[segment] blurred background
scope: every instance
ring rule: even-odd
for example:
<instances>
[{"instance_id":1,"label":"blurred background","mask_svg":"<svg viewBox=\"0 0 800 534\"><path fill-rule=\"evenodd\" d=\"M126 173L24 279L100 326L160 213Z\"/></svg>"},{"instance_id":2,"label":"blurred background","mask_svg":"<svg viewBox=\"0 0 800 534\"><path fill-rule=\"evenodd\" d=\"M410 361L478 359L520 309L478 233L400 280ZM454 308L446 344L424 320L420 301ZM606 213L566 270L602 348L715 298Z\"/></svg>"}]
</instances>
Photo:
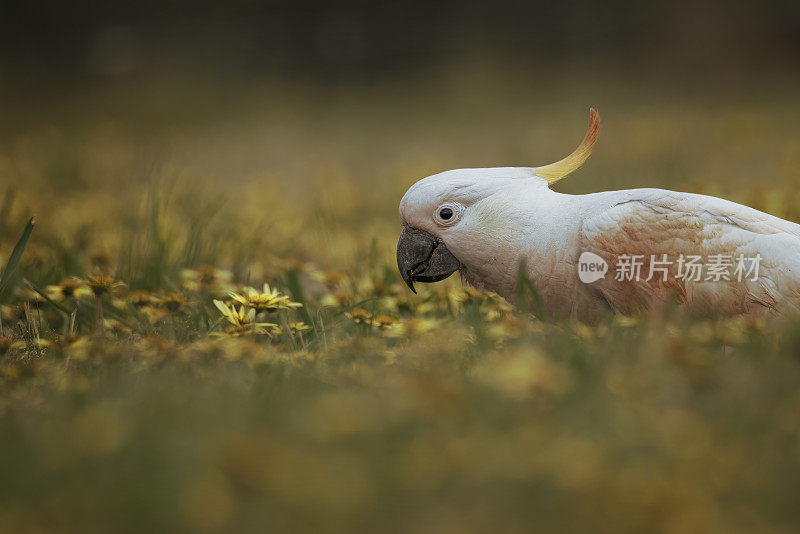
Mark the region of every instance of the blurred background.
<instances>
[{"instance_id":1,"label":"blurred background","mask_svg":"<svg viewBox=\"0 0 800 534\"><path fill-rule=\"evenodd\" d=\"M175 188L219 202L237 199L232 212L254 208L248 226L292 218L325 233L341 223L371 221L360 239L385 241L396 225L396 204L406 188L417 179L453 167L543 165L566 155L581 138L589 106L599 109L606 128L591 163L559 188L569 193L638 186L665 186L726 195L790 217L795 211L795 189L771 194L766 185L797 184L800 110L795 101L799 88L800 8L797 3L708 0L655 3L630 1L500 2L469 5L457 2L284 2L167 0L163 2L27 2L0 6L0 175L3 181L30 184L37 195L20 195L34 211L48 210L62 234L82 224L58 188L92 192L107 203L121 198L120 215L130 211L149 188L165 189L164 182L186 184ZM334 253L343 247L317 242L311 248ZM285 211L266 210L275 203Z\"/></svg>"},{"instance_id":2,"label":"blurred background","mask_svg":"<svg viewBox=\"0 0 800 534\"><path fill-rule=\"evenodd\" d=\"M289 1L259 2L245 0L137 2L123 0L115 2L80 2L67 6L52 0L2 8L2 59L7 75L21 76L44 92L46 84L132 80L148 76L203 75L221 79L275 76L327 87L349 86L405 77L490 58L524 70L558 66L577 72L578 67L615 68L633 78L654 76L662 81L674 76L695 78L705 81L722 76L733 81L767 70L794 67L800 41L799 8L791 2L703 1L681 0L665 4L618 0L607 1L523 2L504 0L491 3L466 5L455 1L411 2L339 2Z\"/></svg>"},{"instance_id":3,"label":"blurred background","mask_svg":"<svg viewBox=\"0 0 800 534\"><path fill-rule=\"evenodd\" d=\"M0 532L171 532L292 530L432 532L529 532L532 523L552 531L797 532L800 467L798 328L674 318L611 321L596 328L536 322L493 297L466 291L455 278L409 295L394 268L398 200L416 179L454 167L541 166L566 156L582 138L591 105L600 111L604 129L591 160L556 188L571 193L638 187L665 187L722 196L800 222L800 3L765 0L590 1L358 2L165 0L62 2L41 0L0 5L0 265L4 264L31 213L39 217L14 286L0 294L0 313L7 336L0 355ZM220 281L236 285L269 283L304 304L295 318L309 323L306 337L208 339L224 332L212 298L227 298ZM105 294L78 298L74 288L98 273L108 276ZM21 282L23 278L64 298L56 307Z\"/></svg>"}]
</instances>

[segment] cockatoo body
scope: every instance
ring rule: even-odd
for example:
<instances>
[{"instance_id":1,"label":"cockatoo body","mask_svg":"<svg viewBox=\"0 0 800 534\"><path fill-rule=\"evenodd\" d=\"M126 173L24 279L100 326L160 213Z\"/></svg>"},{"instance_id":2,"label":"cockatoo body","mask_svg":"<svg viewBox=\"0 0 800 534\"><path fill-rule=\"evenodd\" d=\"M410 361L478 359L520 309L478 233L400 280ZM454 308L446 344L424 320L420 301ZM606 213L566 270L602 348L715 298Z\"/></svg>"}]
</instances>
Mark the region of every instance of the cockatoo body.
<instances>
[{"instance_id":1,"label":"cockatoo body","mask_svg":"<svg viewBox=\"0 0 800 534\"><path fill-rule=\"evenodd\" d=\"M733 202L709 196L656 189L638 189L578 195L560 194L548 186L578 167L588 157L599 133L599 117L592 109L587 136L575 152L560 162L539 168L493 168L452 170L424 178L412 186L402 198L399 211L404 228L398 243L397 259L401 275L413 291L415 282L436 282L459 270L468 284L496 292L513 303L516 297L521 262L549 317L573 317L592 322L608 311L627 313L658 307L673 299L701 311L727 315L800 311L800 225ZM608 269L593 279L581 280L585 257Z\"/></svg>"}]
</instances>

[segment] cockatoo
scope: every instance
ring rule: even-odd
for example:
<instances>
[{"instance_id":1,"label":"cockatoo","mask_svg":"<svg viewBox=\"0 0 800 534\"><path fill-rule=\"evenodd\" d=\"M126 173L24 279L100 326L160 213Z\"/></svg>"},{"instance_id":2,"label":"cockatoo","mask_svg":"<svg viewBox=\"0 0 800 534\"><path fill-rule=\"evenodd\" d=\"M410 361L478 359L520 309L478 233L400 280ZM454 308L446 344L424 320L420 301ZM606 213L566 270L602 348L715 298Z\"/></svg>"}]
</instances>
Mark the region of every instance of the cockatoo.
<instances>
[{"instance_id":1,"label":"cockatoo","mask_svg":"<svg viewBox=\"0 0 800 534\"><path fill-rule=\"evenodd\" d=\"M592 108L585 138L573 153L554 164L528 168L510 167L449 170L420 180L407 190L400 203L399 212L403 227L397 247L397 264L403 279L414 293L414 282L437 282L460 270L463 280L476 288L492 290L513 303L516 298L520 272L526 275L536 289L545 313L551 318L570 317L592 322L608 311L626 314L659 307L672 299L702 312L727 315L744 314L757 315L797 311L800 307L800 225L727 200L704 195L649 188L571 195L558 193L548 187L578 168L590 155L600 132L600 116Z\"/></svg>"}]
</instances>

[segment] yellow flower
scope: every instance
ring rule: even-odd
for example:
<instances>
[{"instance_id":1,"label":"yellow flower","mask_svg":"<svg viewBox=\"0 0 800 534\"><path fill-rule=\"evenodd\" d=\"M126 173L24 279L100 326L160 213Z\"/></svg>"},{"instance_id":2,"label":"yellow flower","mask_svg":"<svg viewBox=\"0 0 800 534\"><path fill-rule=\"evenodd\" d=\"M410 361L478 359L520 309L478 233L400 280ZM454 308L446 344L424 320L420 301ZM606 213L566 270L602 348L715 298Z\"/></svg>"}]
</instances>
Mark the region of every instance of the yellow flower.
<instances>
[{"instance_id":1,"label":"yellow flower","mask_svg":"<svg viewBox=\"0 0 800 534\"><path fill-rule=\"evenodd\" d=\"M186 298L179 294L174 292L170 292L165 295L159 299L160 304L170 312L175 312L181 310L187 303Z\"/></svg>"},{"instance_id":2,"label":"yellow flower","mask_svg":"<svg viewBox=\"0 0 800 534\"><path fill-rule=\"evenodd\" d=\"M385 334L391 337L409 337L424 334L438 327L440 325L434 319L412 318L402 322L395 323L385 330Z\"/></svg>"},{"instance_id":3,"label":"yellow flower","mask_svg":"<svg viewBox=\"0 0 800 534\"><path fill-rule=\"evenodd\" d=\"M225 319L230 323L226 330L226 334L230 335L253 334L269 334L277 330L278 326L272 323L259 322L255 322L256 309L251 308L247 311L245 306L240 306L238 311L234 305L229 306L219 300L214 300L214 304L220 311Z\"/></svg>"},{"instance_id":4,"label":"yellow flower","mask_svg":"<svg viewBox=\"0 0 800 534\"><path fill-rule=\"evenodd\" d=\"M148 291L142 290L138 290L136 291L132 291L128 296L128 300L134 307L139 308L143 308L155 304L158 300L153 294Z\"/></svg>"},{"instance_id":5,"label":"yellow flower","mask_svg":"<svg viewBox=\"0 0 800 534\"><path fill-rule=\"evenodd\" d=\"M311 327L307 325L303 322L293 322L288 324L292 333L296 333L311 330Z\"/></svg>"},{"instance_id":6,"label":"yellow flower","mask_svg":"<svg viewBox=\"0 0 800 534\"><path fill-rule=\"evenodd\" d=\"M366 310L362 308L355 308L350 312L345 314L357 324L368 323L372 317L371 313Z\"/></svg>"},{"instance_id":7,"label":"yellow flower","mask_svg":"<svg viewBox=\"0 0 800 534\"><path fill-rule=\"evenodd\" d=\"M69 278L63 280L56 285L50 285L46 286L45 291L48 297L54 301L59 302L64 299L77 298L90 295L92 294L91 290L79 279L75 278Z\"/></svg>"},{"instance_id":8,"label":"yellow flower","mask_svg":"<svg viewBox=\"0 0 800 534\"><path fill-rule=\"evenodd\" d=\"M115 281L113 277L102 274L97 274L95 275L91 275L86 279L86 283L89 287L95 296L101 296L114 290L125 285L121 282Z\"/></svg>"},{"instance_id":9,"label":"yellow flower","mask_svg":"<svg viewBox=\"0 0 800 534\"><path fill-rule=\"evenodd\" d=\"M381 329L387 329L395 323L394 319L388 316L384 315L379 315L373 319L372 324L377 327Z\"/></svg>"},{"instance_id":10,"label":"yellow flower","mask_svg":"<svg viewBox=\"0 0 800 534\"><path fill-rule=\"evenodd\" d=\"M194 269L182 269L181 276L183 280L183 286L190 291L208 292L222 294L230 287L230 282L232 275L229 271L221 270L207 265L203 265Z\"/></svg>"},{"instance_id":11,"label":"yellow flower","mask_svg":"<svg viewBox=\"0 0 800 534\"><path fill-rule=\"evenodd\" d=\"M229 296L235 301L245 306L253 309L257 311L273 311L279 309L288 309L301 307L302 304L291 301L289 297L281 294L276 290L271 290L268 284L264 283L262 293L251 287L244 287L244 296L234 292L229 292Z\"/></svg>"},{"instance_id":12,"label":"yellow flower","mask_svg":"<svg viewBox=\"0 0 800 534\"><path fill-rule=\"evenodd\" d=\"M60 353L65 353L76 350L85 346L88 341L87 337L74 334L70 334L65 336L56 334L50 346L54 350ZM78 358L82 360L86 358Z\"/></svg>"}]
</instances>

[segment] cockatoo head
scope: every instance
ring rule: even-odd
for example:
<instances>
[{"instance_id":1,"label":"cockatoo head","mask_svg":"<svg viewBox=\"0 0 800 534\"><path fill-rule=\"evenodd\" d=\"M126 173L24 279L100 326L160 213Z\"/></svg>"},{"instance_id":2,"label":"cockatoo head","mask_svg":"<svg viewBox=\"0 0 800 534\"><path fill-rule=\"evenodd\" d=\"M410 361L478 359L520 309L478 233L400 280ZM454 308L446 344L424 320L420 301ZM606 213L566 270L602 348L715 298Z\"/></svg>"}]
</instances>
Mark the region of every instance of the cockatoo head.
<instances>
[{"instance_id":1,"label":"cockatoo head","mask_svg":"<svg viewBox=\"0 0 800 534\"><path fill-rule=\"evenodd\" d=\"M399 212L403 227L397 246L397 261L401 276L411 290L415 292L414 282L434 282L442 280L461 269L473 270L481 268L488 258L500 255L503 247L513 247L523 220L537 216L518 199L530 197L532 187L547 189L549 185L578 168L590 155L600 129L599 115L591 108L588 129L583 141L573 153L556 163L538 168L510 167L451 170L421 179L405 193L400 203Z\"/></svg>"}]
</instances>

